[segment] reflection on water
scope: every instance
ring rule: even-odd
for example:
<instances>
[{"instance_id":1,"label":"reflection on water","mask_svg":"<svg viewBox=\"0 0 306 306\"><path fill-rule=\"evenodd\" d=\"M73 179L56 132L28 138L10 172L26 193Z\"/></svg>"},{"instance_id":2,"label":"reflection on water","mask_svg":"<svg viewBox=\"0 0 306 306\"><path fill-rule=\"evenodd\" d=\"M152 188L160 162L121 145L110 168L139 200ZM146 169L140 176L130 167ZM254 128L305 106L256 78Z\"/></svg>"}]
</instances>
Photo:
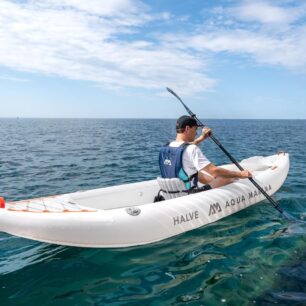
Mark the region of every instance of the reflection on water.
<instances>
[{"instance_id":1,"label":"reflection on water","mask_svg":"<svg viewBox=\"0 0 306 306\"><path fill-rule=\"evenodd\" d=\"M0 258L0 275L15 272L24 268L25 267L39 263L44 261L48 262L58 254L63 251L65 247L61 246L56 246L43 244L38 242L30 241L25 244L24 239L13 236L10 236L2 234L1 245L4 245L6 247L1 249Z\"/></svg>"}]
</instances>

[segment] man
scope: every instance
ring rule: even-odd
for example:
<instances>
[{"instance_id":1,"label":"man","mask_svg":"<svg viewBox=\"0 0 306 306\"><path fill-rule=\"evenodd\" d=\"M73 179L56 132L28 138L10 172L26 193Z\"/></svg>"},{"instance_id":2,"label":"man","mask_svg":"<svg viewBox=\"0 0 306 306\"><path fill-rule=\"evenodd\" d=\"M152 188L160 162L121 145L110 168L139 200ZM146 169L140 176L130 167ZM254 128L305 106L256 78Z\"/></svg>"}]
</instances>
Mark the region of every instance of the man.
<instances>
[{"instance_id":1,"label":"man","mask_svg":"<svg viewBox=\"0 0 306 306\"><path fill-rule=\"evenodd\" d=\"M197 131L198 125L196 120L189 116L181 116L176 123L176 131L177 133L176 140L171 142L160 150L159 160L161 172L163 178L172 178L176 177L183 180L187 189L193 189L197 188L201 185L203 190L207 190L212 188L216 188L230 183L237 179L243 179L253 176L248 170L240 171L232 171L216 166L208 160L197 145L212 134L211 128L202 128L202 135L196 139L195 138Z\"/></svg>"}]
</instances>

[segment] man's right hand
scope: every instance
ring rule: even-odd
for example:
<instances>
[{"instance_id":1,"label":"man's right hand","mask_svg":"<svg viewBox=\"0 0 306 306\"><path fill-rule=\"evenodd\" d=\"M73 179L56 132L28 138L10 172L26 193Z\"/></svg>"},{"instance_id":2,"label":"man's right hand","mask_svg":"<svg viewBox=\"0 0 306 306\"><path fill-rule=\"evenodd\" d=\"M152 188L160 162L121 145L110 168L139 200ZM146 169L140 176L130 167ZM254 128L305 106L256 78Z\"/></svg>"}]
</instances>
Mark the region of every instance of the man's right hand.
<instances>
[{"instance_id":1,"label":"man's right hand","mask_svg":"<svg viewBox=\"0 0 306 306\"><path fill-rule=\"evenodd\" d=\"M244 170L240 172L240 178L244 179L242 178L248 178L252 177L252 173L247 170Z\"/></svg>"},{"instance_id":2,"label":"man's right hand","mask_svg":"<svg viewBox=\"0 0 306 306\"><path fill-rule=\"evenodd\" d=\"M204 137L205 138L206 138L210 136L211 136L212 132L212 130L208 127L204 127L202 130L202 134Z\"/></svg>"}]
</instances>

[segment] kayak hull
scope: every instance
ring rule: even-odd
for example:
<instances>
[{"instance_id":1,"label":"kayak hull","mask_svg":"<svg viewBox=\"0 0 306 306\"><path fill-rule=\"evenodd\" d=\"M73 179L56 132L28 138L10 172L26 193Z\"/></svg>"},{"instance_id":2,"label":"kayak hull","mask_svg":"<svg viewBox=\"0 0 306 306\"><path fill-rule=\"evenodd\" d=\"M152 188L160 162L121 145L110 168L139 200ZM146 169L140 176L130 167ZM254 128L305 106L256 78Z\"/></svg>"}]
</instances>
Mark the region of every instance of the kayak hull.
<instances>
[{"instance_id":1,"label":"kayak hull","mask_svg":"<svg viewBox=\"0 0 306 306\"><path fill-rule=\"evenodd\" d=\"M127 247L152 243L198 228L224 218L261 201L265 198L248 179L243 179L222 187L170 200L153 203L153 199L157 195L159 188L156 180L148 181L62 195L37 199L7 203L5 208L0 209L0 231L26 238L54 244L83 247L110 248ZM280 154L267 157L260 157L260 163L254 162L254 158L242 162L242 166L254 172L254 180L270 195L274 194L283 184L289 171L289 154ZM224 168L235 169L233 165L228 165Z\"/></svg>"}]
</instances>

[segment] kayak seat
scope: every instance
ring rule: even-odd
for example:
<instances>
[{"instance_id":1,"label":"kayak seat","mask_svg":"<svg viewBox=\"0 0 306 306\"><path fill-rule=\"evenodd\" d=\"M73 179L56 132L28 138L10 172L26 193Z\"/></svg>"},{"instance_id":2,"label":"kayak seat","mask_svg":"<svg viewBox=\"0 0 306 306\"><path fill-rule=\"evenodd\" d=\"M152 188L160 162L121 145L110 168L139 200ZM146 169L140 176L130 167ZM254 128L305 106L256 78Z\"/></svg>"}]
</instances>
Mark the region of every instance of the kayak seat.
<instances>
[{"instance_id":1,"label":"kayak seat","mask_svg":"<svg viewBox=\"0 0 306 306\"><path fill-rule=\"evenodd\" d=\"M156 201L167 200L177 198L179 197L188 195L188 192L183 181L177 178L165 178L157 177L157 181L160 188L160 190L157 197L155 198L159 198L161 195L164 199L156 199Z\"/></svg>"}]
</instances>

